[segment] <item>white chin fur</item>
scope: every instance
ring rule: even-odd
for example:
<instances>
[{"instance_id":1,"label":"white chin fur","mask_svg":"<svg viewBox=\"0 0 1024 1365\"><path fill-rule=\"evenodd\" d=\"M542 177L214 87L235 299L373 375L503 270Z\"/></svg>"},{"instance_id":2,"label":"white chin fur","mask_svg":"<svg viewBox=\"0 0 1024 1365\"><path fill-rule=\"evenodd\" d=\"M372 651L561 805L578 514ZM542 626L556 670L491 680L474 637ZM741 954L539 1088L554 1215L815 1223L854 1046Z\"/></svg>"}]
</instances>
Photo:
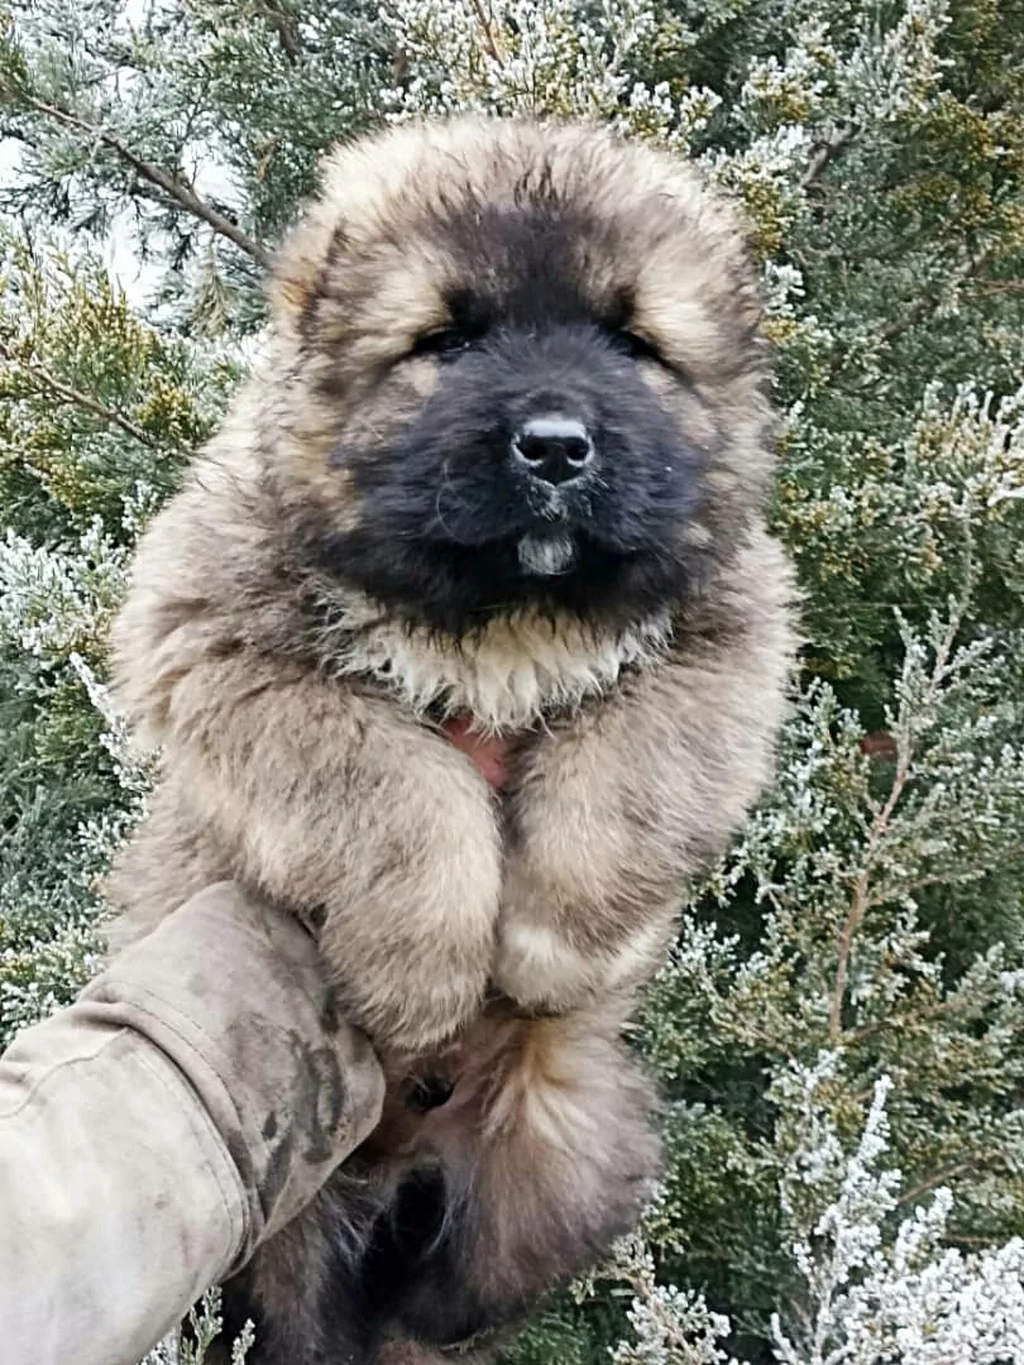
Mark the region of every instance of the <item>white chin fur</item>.
<instances>
[{"instance_id":1,"label":"white chin fur","mask_svg":"<svg viewBox=\"0 0 1024 1365\"><path fill-rule=\"evenodd\" d=\"M539 576L548 576L560 574L568 570L576 558L576 543L568 533L555 536L542 536L526 535L518 543L518 553L520 565L524 572Z\"/></svg>"}]
</instances>

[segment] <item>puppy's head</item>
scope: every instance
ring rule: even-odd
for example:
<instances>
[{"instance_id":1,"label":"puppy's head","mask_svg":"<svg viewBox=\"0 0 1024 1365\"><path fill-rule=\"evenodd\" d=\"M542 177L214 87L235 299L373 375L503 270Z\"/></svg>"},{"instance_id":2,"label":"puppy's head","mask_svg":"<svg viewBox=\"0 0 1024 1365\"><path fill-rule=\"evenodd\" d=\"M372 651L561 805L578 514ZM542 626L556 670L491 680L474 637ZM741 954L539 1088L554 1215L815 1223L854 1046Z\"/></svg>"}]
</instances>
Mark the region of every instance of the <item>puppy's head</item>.
<instances>
[{"instance_id":1,"label":"puppy's head","mask_svg":"<svg viewBox=\"0 0 1024 1365\"><path fill-rule=\"evenodd\" d=\"M757 293L733 220L680 162L590 128L461 120L399 129L339 150L327 163L323 192L280 254L273 291L276 312L268 450L280 496L304 523L307 543L323 568L407 620L461 635L499 615L529 608L623 626L698 590L710 559L727 555L761 496L769 462Z\"/></svg>"}]
</instances>

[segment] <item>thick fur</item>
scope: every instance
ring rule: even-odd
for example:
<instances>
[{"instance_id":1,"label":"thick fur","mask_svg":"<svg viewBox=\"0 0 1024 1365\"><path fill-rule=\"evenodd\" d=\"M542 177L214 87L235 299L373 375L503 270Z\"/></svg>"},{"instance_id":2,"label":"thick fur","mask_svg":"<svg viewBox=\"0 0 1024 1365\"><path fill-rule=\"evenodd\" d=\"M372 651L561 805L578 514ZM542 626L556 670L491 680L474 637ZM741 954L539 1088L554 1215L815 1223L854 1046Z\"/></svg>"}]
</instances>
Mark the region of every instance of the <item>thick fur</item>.
<instances>
[{"instance_id":1,"label":"thick fur","mask_svg":"<svg viewBox=\"0 0 1024 1365\"><path fill-rule=\"evenodd\" d=\"M183 489L146 532L114 641L119 694L142 734L163 749L163 781L110 886L125 912L115 940L135 938L204 884L231 875L292 906L316 928L345 1011L378 1042L392 1079L383 1124L305 1217L268 1245L228 1296L236 1314L258 1313L260 1365L431 1361L438 1348L507 1322L551 1283L589 1264L634 1222L657 1164L652 1090L618 1039L635 995L662 959L686 884L723 846L768 778L792 648L789 568L761 522L772 435L753 274L731 217L679 162L589 128L461 120L400 129L340 150L326 164L323 191L282 251L272 287L274 322L263 360ZM511 455L523 422L553 415L585 424L596 458L582 478L553 488L531 477ZM509 781L501 800L440 731L445 718L469 715L480 729L514 736Z\"/></svg>"}]
</instances>

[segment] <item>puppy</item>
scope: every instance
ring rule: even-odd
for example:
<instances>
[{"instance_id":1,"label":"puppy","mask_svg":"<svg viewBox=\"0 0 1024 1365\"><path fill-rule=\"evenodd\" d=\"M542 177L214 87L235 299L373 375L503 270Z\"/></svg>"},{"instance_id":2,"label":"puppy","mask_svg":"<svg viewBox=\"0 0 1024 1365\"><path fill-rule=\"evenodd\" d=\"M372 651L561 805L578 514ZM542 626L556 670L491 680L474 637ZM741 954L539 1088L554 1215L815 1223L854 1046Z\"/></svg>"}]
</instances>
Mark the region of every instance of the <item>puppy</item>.
<instances>
[{"instance_id":1,"label":"puppy","mask_svg":"<svg viewBox=\"0 0 1024 1365\"><path fill-rule=\"evenodd\" d=\"M640 988L664 958L678 905L694 875L719 853L768 779L793 647L790 569L762 521L773 432L754 276L734 221L684 163L592 128L466 119L396 129L340 149L326 162L322 191L280 253L271 285L273 322L263 358L183 488L144 535L114 641L117 690L143 739L162 748L162 775L147 817L115 871L110 894L125 911L115 941L139 936L201 886L228 875L295 909L317 933L342 1012L372 1035L391 1078L382 1126L304 1217L264 1249L229 1294L229 1317L256 1316L259 1365L309 1365L418 1360L515 1317L543 1290L594 1261L634 1223L658 1166L651 1087L619 1039ZM510 739L509 776L500 798L444 730L467 726Z\"/></svg>"}]
</instances>

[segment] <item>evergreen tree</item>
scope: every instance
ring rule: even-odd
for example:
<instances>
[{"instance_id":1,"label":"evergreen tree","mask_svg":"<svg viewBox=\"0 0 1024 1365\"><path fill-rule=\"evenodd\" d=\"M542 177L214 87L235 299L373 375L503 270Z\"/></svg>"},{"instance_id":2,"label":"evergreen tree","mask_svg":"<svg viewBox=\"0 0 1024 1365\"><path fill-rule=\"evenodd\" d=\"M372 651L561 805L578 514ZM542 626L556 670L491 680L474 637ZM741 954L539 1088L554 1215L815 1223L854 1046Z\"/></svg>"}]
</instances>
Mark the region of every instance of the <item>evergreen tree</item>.
<instances>
[{"instance_id":1,"label":"evergreen tree","mask_svg":"<svg viewBox=\"0 0 1024 1365\"><path fill-rule=\"evenodd\" d=\"M743 207L763 273L785 427L773 519L802 574L806 644L777 785L686 910L677 946L649 996L636 1038L664 1085L669 1170L644 1226L593 1279L558 1297L506 1351L509 1361L675 1365L735 1360L799 1365L1024 1361L1024 553L1024 3L1001 0L389 0L381 6L285 0L9 0L0 25L0 124L7 167L0 195L0 508L0 1036L68 1000L94 963L101 912L94 880L144 803L148 761L132 751L104 690L104 645L136 534L216 420L260 333L262 269L329 143L379 122L459 109L594 117L693 157ZM111 240L130 243L143 268L128 298L105 267Z\"/></svg>"}]
</instances>

